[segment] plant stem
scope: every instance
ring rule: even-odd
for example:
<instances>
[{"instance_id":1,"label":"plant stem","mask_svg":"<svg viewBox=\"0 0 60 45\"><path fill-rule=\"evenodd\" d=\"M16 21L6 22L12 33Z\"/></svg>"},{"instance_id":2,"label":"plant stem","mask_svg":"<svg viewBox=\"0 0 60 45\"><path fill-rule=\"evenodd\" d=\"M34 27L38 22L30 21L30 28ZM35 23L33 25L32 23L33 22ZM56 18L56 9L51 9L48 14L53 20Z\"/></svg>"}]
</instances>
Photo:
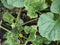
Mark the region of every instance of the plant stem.
<instances>
[{"instance_id":1,"label":"plant stem","mask_svg":"<svg viewBox=\"0 0 60 45\"><path fill-rule=\"evenodd\" d=\"M25 24L21 24L24 25L33 21L39 19L37 18L34 19L29 21L24 23Z\"/></svg>"},{"instance_id":2,"label":"plant stem","mask_svg":"<svg viewBox=\"0 0 60 45\"><path fill-rule=\"evenodd\" d=\"M2 26L0 26L0 28L1 28L8 32L12 32Z\"/></svg>"},{"instance_id":3,"label":"plant stem","mask_svg":"<svg viewBox=\"0 0 60 45\"><path fill-rule=\"evenodd\" d=\"M24 39L28 39L24 36L23 37Z\"/></svg>"},{"instance_id":4,"label":"plant stem","mask_svg":"<svg viewBox=\"0 0 60 45\"><path fill-rule=\"evenodd\" d=\"M59 41L57 41L57 45L59 45Z\"/></svg>"},{"instance_id":5,"label":"plant stem","mask_svg":"<svg viewBox=\"0 0 60 45\"><path fill-rule=\"evenodd\" d=\"M24 45L26 45L28 41L26 41Z\"/></svg>"},{"instance_id":6,"label":"plant stem","mask_svg":"<svg viewBox=\"0 0 60 45\"><path fill-rule=\"evenodd\" d=\"M16 23L20 18L21 10L21 7L18 14L18 15L16 19Z\"/></svg>"}]
</instances>

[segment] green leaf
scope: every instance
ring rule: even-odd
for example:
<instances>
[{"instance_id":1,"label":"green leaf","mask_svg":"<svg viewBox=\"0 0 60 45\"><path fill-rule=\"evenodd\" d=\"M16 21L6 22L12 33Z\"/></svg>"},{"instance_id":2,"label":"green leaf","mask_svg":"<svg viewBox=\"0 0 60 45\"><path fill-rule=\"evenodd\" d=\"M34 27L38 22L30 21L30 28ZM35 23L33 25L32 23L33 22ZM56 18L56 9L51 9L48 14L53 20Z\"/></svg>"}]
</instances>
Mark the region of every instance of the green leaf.
<instances>
[{"instance_id":1,"label":"green leaf","mask_svg":"<svg viewBox=\"0 0 60 45\"><path fill-rule=\"evenodd\" d=\"M22 19L18 19L16 23L18 24L16 25L22 25L24 23Z\"/></svg>"},{"instance_id":2,"label":"green leaf","mask_svg":"<svg viewBox=\"0 0 60 45\"><path fill-rule=\"evenodd\" d=\"M23 7L24 7L24 0L7 0L7 2L10 6L11 5L15 7L20 7L18 8Z\"/></svg>"},{"instance_id":3,"label":"green leaf","mask_svg":"<svg viewBox=\"0 0 60 45\"><path fill-rule=\"evenodd\" d=\"M47 6L45 2L45 0L36 0L38 1L34 0L26 0L25 2L25 6L28 11L28 16L32 18L38 17L37 16L35 12L39 10L43 10L43 9L47 8Z\"/></svg>"},{"instance_id":4,"label":"green leaf","mask_svg":"<svg viewBox=\"0 0 60 45\"><path fill-rule=\"evenodd\" d=\"M34 0L26 0L25 3L26 10L27 9L34 9L35 11L38 10L43 10L43 9L47 8L47 6L45 2L45 0L36 0L38 1Z\"/></svg>"},{"instance_id":5,"label":"green leaf","mask_svg":"<svg viewBox=\"0 0 60 45\"><path fill-rule=\"evenodd\" d=\"M43 43L47 45L51 43L51 41L47 39L42 37L40 38L43 38Z\"/></svg>"},{"instance_id":6,"label":"green leaf","mask_svg":"<svg viewBox=\"0 0 60 45\"><path fill-rule=\"evenodd\" d=\"M8 4L7 1L8 0L1 0L1 1L5 7L9 9L13 9L14 7L13 6ZM11 1L12 0L10 0L10 1Z\"/></svg>"},{"instance_id":7,"label":"green leaf","mask_svg":"<svg viewBox=\"0 0 60 45\"><path fill-rule=\"evenodd\" d=\"M43 38L39 37L41 36L36 36L36 37L35 41L31 42L34 44L32 45L43 45Z\"/></svg>"},{"instance_id":8,"label":"green leaf","mask_svg":"<svg viewBox=\"0 0 60 45\"><path fill-rule=\"evenodd\" d=\"M6 12L3 14L3 20L9 23L10 24L12 24L14 19L14 18L10 13Z\"/></svg>"},{"instance_id":9,"label":"green leaf","mask_svg":"<svg viewBox=\"0 0 60 45\"><path fill-rule=\"evenodd\" d=\"M28 11L27 16L29 16L31 18L35 18L39 16L32 10L33 11Z\"/></svg>"},{"instance_id":10,"label":"green leaf","mask_svg":"<svg viewBox=\"0 0 60 45\"><path fill-rule=\"evenodd\" d=\"M37 26L33 25L35 26L26 26L25 25L24 30L27 34L36 32L37 30Z\"/></svg>"},{"instance_id":11,"label":"green leaf","mask_svg":"<svg viewBox=\"0 0 60 45\"><path fill-rule=\"evenodd\" d=\"M28 34L30 34L28 39L26 40L29 41L34 41L36 38L37 26L33 25L34 26L26 26L24 27L24 31Z\"/></svg>"},{"instance_id":12,"label":"green leaf","mask_svg":"<svg viewBox=\"0 0 60 45\"><path fill-rule=\"evenodd\" d=\"M16 23L17 28L20 33L23 29L22 23L23 24L24 23L22 19L18 19Z\"/></svg>"},{"instance_id":13,"label":"green leaf","mask_svg":"<svg viewBox=\"0 0 60 45\"><path fill-rule=\"evenodd\" d=\"M47 38L48 39L53 41L57 41L60 40L60 18L57 14L58 18L59 19L54 20L54 14L49 12L50 13L43 14L41 15L38 21L39 31L42 36Z\"/></svg>"},{"instance_id":14,"label":"green leaf","mask_svg":"<svg viewBox=\"0 0 60 45\"><path fill-rule=\"evenodd\" d=\"M31 29L31 28L28 27L30 26L25 26L24 28L24 32L25 30L26 34L29 34Z\"/></svg>"},{"instance_id":15,"label":"green leaf","mask_svg":"<svg viewBox=\"0 0 60 45\"><path fill-rule=\"evenodd\" d=\"M60 14L60 0L54 0L54 1L51 6L51 11L54 13Z\"/></svg>"},{"instance_id":16,"label":"green leaf","mask_svg":"<svg viewBox=\"0 0 60 45\"><path fill-rule=\"evenodd\" d=\"M5 45L20 45L20 41L18 39L18 35L13 33L7 32L4 36L8 39L5 41Z\"/></svg>"},{"instance_id":17,"label":"green leaf","mask_svg":"<svg viewBox=\"0 0 60 45\"><path fill-rule=\"evenodd\" d=\"M32 33L28 36L30 37L26 40L31 41L35 41L36 37L36 33Z\"/></svg>"},{"instance_id":18,"label":"green leaf","mask_svg":"<svg viewBox=\"0 0 60 45\"><path fill-rule=\"evenodd\" d=\"M37 35L35 41L31 42L34 44L32 45L43 45L43 43L46 44L46 45L51 43L51 41L50 41L45 38L41 36Z\"/></svg>"}]
</instances>

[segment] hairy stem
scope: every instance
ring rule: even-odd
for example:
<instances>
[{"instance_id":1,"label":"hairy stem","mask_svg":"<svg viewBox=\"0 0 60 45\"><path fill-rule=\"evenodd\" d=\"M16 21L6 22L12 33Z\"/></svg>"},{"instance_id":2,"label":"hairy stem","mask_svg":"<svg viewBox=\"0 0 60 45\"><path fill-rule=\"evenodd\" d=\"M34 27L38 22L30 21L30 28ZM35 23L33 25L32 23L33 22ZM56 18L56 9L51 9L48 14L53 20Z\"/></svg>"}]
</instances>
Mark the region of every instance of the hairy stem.
<instances>
[{"instance_id":1,"label":"hairy stem","mask_svg":"<svg viewBox=\"0 0 60 45\"><path fill-rule=\"evenodd\" d=\"M39 19L37 18L34 19L29 21L21 25L24 25L33 21Z\"/></svg>"}]
</instances>

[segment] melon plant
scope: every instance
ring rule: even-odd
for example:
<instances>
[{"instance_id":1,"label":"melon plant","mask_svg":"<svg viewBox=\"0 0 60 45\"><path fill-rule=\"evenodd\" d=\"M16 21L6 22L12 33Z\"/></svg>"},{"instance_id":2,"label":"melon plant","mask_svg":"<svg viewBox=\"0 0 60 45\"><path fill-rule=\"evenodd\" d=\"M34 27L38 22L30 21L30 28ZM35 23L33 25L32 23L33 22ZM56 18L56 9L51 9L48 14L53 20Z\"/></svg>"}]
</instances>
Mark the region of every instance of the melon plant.
<instances>
[{"instance_id":1,"label":"melon plant","mask_svg":"<svg viewBox=\"0 0 60 45\"><path fill-rule=\"evenodd\" d=\"M3 17L3 18L4 19L0 21L0 28L1 28L7 31L6 35L5 33L4 36L6 39L7 39L5 43L6 45L27 45L29 41L30 42L31 42L32 45L41 45L45 44L48 45L53 41L57 41L57 45L58 45L58 43L60 40L60 34L59 36L60 32L60 0L1 0L1 2L5 8L9 9L5 11L4 10ZM27 16L31 19L33 20L30 20L26 22L25 23L23 19L21 19L20 15L21 17L22 9L24 6L26 11L27 9ZM14 8L18 8L19 9L17 15L16 19L11 13L12 12L7 11L9 10L13 10ZM8 22L6 24L11 26L12 29L11 30L7 29L1 25L2 23L3 20L5 20L3 21ZM31 26L25 25L35 21L36 19L37 21L36 20L37 24L35 25L29 25ZM28 37L24 36L26 35L29 34L29 36ZM26 40L24 41L22 39L22 38ZM23 30L25 33L22 33ZM24 42L24 43L21 44L21 42ZM39 34L37 34L38 31Z\"/></svg>"}]
</instances>

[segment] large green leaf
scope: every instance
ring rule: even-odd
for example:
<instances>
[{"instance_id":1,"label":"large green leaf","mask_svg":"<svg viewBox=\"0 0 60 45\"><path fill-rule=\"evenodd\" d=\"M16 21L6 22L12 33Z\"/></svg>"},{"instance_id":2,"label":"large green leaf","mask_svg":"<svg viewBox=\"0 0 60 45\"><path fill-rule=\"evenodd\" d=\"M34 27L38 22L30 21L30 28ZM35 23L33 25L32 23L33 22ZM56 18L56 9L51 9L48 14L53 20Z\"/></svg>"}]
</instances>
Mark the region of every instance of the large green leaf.
<instances>
[{"instance_id":1,"label":"large green leaf","mask_svg":"<svg viewBox=\"0 0 60 45\"><path fill-rule=\"evenodd\" d=\"M53 41L60 40L60 16L58 19L54 20L54 14L52 13L45 13L47 14L42 14L39 19L38 21L39 31L42 36L47 38L48 39ZM58 16L58 15L57 14L57 16Z\"/></svg>"},{"instance_id":2,"label":"large green leaf","mask_svg":"<svg viewBox=\"0 0 60 45\"><path fill-rule=\"evenodd\" d=\"M15 7L24 7L24 0L7 0L7 2L10 6L11 5Z\"/></svg>"},{"instance_id":3,"label":"large green leaf","mask_svg":"<svg viewBox=\"0 0 60 45\"><path fill-rule=\"evenodd\" d=\"M60 14L60 0L54 0L54 1L51 6L51 11L54 13Z\"/></svg>"},{"instance_id":4,"label":"large green leaf","mask_svg":"<svg viewBox=\"0 0 60 45\"><path fill-rule=\"evenodd\" d=\"M3 20L11 24L13 23L14 18L10 13L6 12L3 14Z\"/></svg>"},{"instance_id":5,"label":"large green leaf","mask_svg":"<svg viewBox=\"0 0 60 45\"><path fill-rule=\"evenodd\" d=\"M13 9L14 7L13 6L8 4L7 1L8 0L1 0L1 1L5 7L9 9ZM10 0L10 1L11 1L12 0Z\"/></svg>"}]
</instances>

